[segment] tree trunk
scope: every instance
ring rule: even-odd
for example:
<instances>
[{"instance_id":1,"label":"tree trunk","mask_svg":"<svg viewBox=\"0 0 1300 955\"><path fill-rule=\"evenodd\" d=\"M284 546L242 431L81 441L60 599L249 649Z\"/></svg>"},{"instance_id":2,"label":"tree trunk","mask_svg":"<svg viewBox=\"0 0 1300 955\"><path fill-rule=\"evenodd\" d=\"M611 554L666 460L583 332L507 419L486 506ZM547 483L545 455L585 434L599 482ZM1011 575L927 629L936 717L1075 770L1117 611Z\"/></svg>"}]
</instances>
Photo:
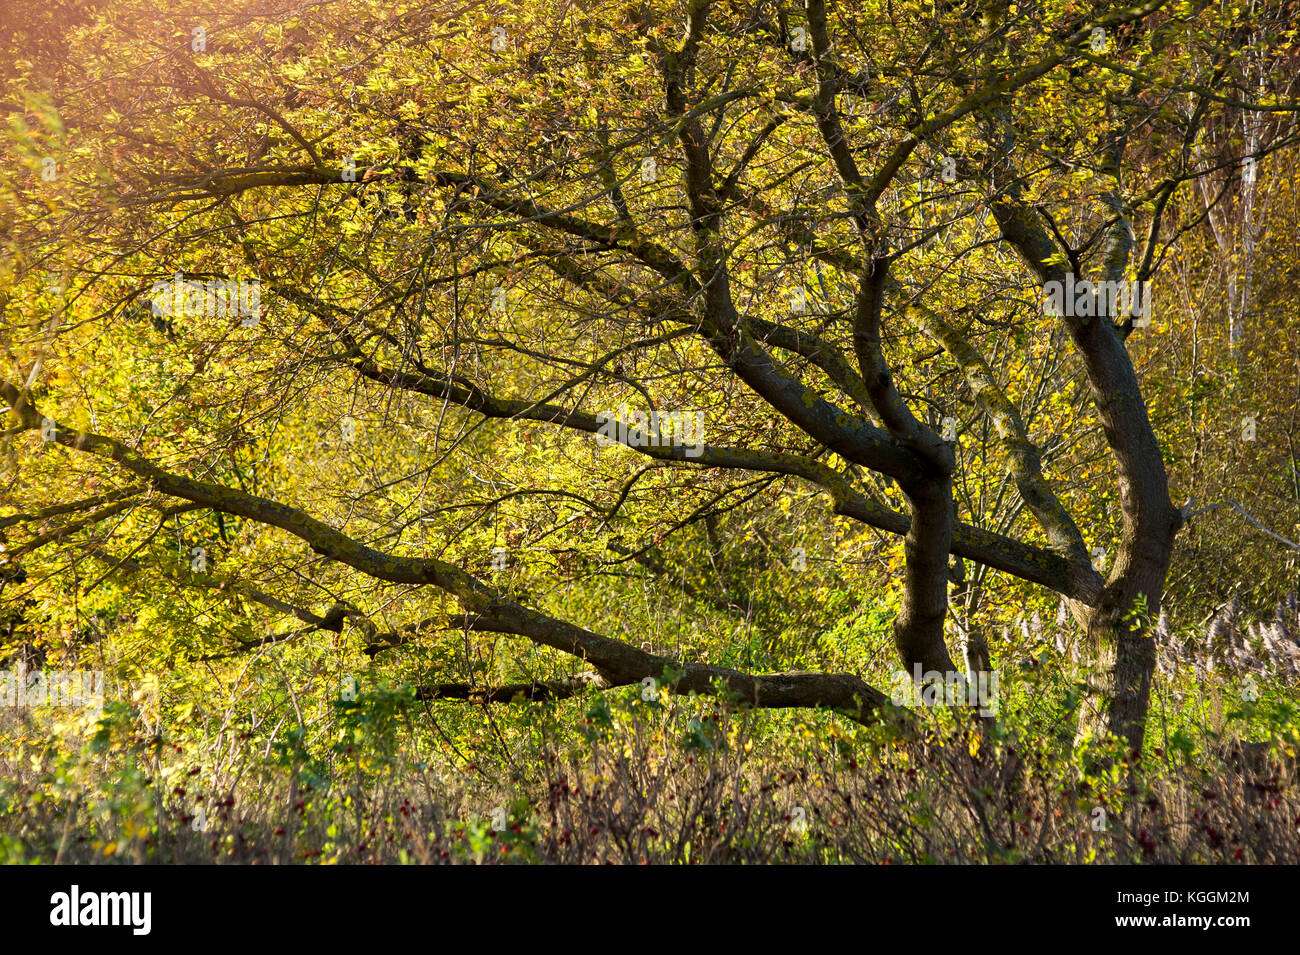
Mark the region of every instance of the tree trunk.
<instances>
[{"instance_id":1,"label":"tree trunk","mask_svg":"<svg viewBox=\"0 0 1300 955\"><path fill-rule=\"evenodd\" d=\"M1098 737L1108 732L1125 741L1130 756L1135 759L1141 754L1156 654L1151 628L1158 616L1175 536L1181 521L1181 514L1171 508L1162 521L1148 521L1149 526L1141 528L1128 518L1115 567L1088 624L1087 694L1079 721L1079 737Z\"/></svg>"},{"instance_id":2,"label":"tree trunk","mask_svg":"<svg viewBox=\"0 0 1300 955\"><path fill-rule=\"evenodd\" d=\"M949 554L953 535L954 513L951 475L931 473L926 480L906 484L903 489L911 505L912 519L904 541L906 569L903 599L894 624L895 643L905 666L920 665L923 671L933 671L945 675L956 670L944 640L944 629L948 608L947 590Z\"/></svg>"}]
</instances>

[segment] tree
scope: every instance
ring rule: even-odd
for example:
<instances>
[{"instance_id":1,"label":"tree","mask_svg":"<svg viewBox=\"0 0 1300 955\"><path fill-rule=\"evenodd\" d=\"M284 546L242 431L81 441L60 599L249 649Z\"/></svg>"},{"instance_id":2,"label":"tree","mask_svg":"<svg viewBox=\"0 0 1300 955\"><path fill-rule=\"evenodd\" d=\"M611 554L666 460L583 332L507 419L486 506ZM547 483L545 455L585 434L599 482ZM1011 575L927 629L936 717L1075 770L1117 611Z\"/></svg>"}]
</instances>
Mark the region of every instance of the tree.
<instances>
[{"instance_id":1,"label":"tree","mask_svg":"<svg viewBox=\"0 0 1300 955\"><path fill-rule=\"evenodd\" d=\"M33 173L6 184L12 261L5 302L10 370L1 388L12 418L14 527L57 521L9 550L10 563L89 529L81 550L114 576L145 571L238 595L309 624L283 638L353 625L374 652L456 630L517 635L589 667L563 678L492 687L461 681L424 687L426 698L536 699L667 678L677 691L730 692L755 707L832 707L864 722L879 718L889 696L852 673L762 673L650 651L569 618L561 593L531 593L615 560L674 575L676 542L727 513L779 508L782 498L812 487L840 517L902 538L901 590L892 636L903 667L942 674L957 670L946 637L950 586L971 562L1060 594L1088 634L1094 659L1081 733L1112 732L1140 752L1154 658L1148 623L1158 612L1183 511L1175 506L1135 360L1159 321L1158 269L1188 224L1170 214L1203 177L1292 145L1290 133L1206 160L1197 138L1221 114L1295 115L1268 87L1233 83L1246 36L1255 58L1291 58L1285 6L1226 12L1154 0L1119 10L1004 3L785 6L688 0L685 4L504 5L453 11L422 2L278 13L241 3L219 24L170 19L168 37L144 8L115 7L72 31L70 58L48 52L17 67L6 86L23 103L10 147ZM521 567L518 548L487 546L525 517L551 545L545 566ZM222 575L179 518L215 514ZM170 518L188 569L157 551L154 540ZM375 621L395 605L432 611L392 628ZM1017 500L994 491L1007 473ZM970 670L993 666L976 646ZM600 452L595 436L628 447Z\"/></svg>"}]
</instances>

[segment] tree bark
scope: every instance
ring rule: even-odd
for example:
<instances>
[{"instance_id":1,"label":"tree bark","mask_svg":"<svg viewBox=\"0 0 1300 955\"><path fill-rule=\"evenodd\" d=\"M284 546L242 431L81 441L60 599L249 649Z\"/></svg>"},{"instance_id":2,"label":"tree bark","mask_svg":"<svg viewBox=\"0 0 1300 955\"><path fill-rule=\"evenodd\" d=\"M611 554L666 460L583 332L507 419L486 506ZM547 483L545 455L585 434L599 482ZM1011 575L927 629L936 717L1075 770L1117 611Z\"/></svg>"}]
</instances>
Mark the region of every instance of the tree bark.
<instances>
[{"instance_id":1,"label":"tree bark","mask_svg":"<svg viewBox=\"0 0 1300 955\"><path fill-rule=\"evenodd\" d=\"M895 643L905 667L920 665L923 671L935 671L943 675L957 671L944 641L944 625L947 614L948 561L953 531L954 514L951 474L932 474L926 481L909 484L903 488L911 506L912 519L904 541L905 569L903 598L894 625Z\"/></svg>"},{"instance_id":2,"label":"tree bark","mask_svg":"<svg viewBox=\"0 0 1300 955\"><path fill-rule=\"evenodd\" d=\"M1088 688L1079 722L1079 737L1096 736L1107 731L1124 740L1131 756L1137 758L1142 749L1156 655L1150 627L1159 614L1164 585L1181 516L1177 511L1165 514L1163 521L1146 521L1141 526L1125 512L1125 529L1116 566L1088 623Z\"/></svg>"}]
</instances>

